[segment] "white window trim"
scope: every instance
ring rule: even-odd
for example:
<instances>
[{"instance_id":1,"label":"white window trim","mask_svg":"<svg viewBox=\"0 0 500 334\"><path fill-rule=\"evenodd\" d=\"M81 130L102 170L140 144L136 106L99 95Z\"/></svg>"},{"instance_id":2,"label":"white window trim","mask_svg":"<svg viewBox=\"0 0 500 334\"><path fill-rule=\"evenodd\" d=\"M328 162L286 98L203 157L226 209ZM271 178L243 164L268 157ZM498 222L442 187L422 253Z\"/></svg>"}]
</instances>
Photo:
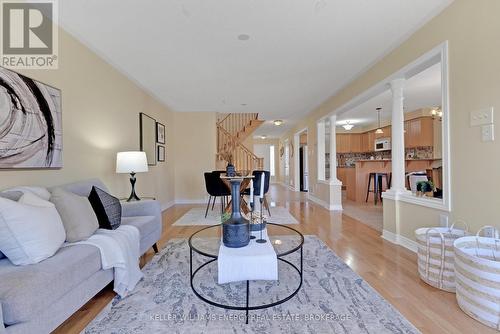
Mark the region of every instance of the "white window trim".
<instances>
[{"instance_id":1,"label":"white window trim","mask_svg":"<svg viewBox=\"0 0 500 334\"><path fill-rule=\"evenodd\" d=\"M449 119L450 108L449 107L449 70L448 47L448 41L445 41L434 48L414 61L368 89L350 101L334 111L333 113L339 115L348 111L377 95L385 91L392 80L399 78L409 78L427 68L438 60L441 62L442 74L442 108L443 112L442 123L442 150L443 172L443 198L442 200L417 196L408 191L400 193L396 193L389 191L383 193L384 198L391 199L444 211L450 212L452 208L451 203L452 192L451 175L450 142Z\"/></svg>"}]
</instances>

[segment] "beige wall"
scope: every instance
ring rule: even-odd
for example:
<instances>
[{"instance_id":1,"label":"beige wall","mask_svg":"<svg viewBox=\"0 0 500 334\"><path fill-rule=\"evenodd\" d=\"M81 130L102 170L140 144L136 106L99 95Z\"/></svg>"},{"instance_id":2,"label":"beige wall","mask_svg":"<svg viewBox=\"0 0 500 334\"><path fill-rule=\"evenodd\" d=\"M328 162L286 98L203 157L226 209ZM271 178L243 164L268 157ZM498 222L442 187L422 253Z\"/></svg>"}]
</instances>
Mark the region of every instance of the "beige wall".
<instances>
[{"instance_id":1,"label":"beige wall","mask_svg":"<svg viewBox=\"0 0 500 334\"><path fill-rule=\"evenodd\" d=\"M186 203L203 201L207 195L205 188L204 177L203 173L207 171L211 171L215 169L216 148L216 113L210 112L184 112L180 113L174 113L174 130L175 142L173 163L175 167L175 196L177 201Z\"/></svg>"},{"instance_id":2,"label":"beige wall","mask_svg":"<svg viewBox=\"0 0 500 334\"><path fill-rule=\"evenodd\" d=\"M474 231L484 224L498 224L498 216L500 180L498 172L500 168L500 141L482 143L480 136L480 128L469 128L469 111L492 106L500 111L500 60L500 21L497 16L500 11L500 0L457 0L368 71L322 104L285 137L291 137L293 133L338 108L380 81L446 40L449 42L450 96L450 109L452 204L451 220L461 219L467 221ZM435 225L439 220L439 211L409 204L401 204L399 212L399 218L402 225L400 233L409 238L413 238L413 230L421 226Z\"/></svg>"},{"instance_id":3,"label":"beige wall","mask_svg":"<svg viewBox=\"0 0 500 334\"><path fill-rule=\"evenodd\" d=\"M61 89L62 93L63 123L63 168L59 170L0 170L0 189L16 185L55 185L95 177L102 179L115 195L126 196L130 191L128 175L115 173L116 151L139 150L139 112L144 112L166 125L167 142L166 147L167 162L151 167L149 172L138 174L138 194L156 196L164 207L174 199L173 166L172 150L174 143L172 118L173 114L156 100L68 34L61 30L59 34L60 57L58 70L39 70L21 71L25 75Z\"/></svg>"},{"instance_id":4,"label":"beige wall","mask_svg":"<svg viewBox=\"0 0 500 334\"><path fill-rule=\"evenodd\" d=\"M0 170L0 189L21 185L34 185L51 186L96 177L102 179L114 195L125 197L131 192L127 174L115 174L116 151L139 150L139 113L144 112L166 126L166 161L150 167L149 173L138 173L137 189L139 196L156 196L164 208L176 201L202 201L205 197L205 190L203 172L215 169L216 113L184 112L173 112L104 61L70 35L61 30L59 31L60 59L58 70L41 70L21 71L25 75L61 89L62 93L63 119L63 150L64 168L57 170Z\"/></svg>"}]
</instances>

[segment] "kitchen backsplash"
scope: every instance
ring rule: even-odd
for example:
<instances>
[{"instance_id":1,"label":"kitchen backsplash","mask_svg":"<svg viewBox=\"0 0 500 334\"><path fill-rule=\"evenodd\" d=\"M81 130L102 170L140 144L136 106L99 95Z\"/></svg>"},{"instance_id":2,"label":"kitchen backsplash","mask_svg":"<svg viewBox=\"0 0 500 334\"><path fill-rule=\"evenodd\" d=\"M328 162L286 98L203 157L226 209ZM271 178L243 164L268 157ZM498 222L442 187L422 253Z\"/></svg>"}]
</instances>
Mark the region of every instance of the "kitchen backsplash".
<instances>
[{"instance_id":1,"label":"kitchen backsplash","mask_svg":"<svg viewBox=\"0 0 500 334\"><path fill-rule=\"evenodd\" d=\"M384 159L391 159L391 150L387 151L374 152L360 153L337 153L337 167L354 167L355 162L359 160L367 160L372 158L377 160ZM405 149L405 153L406 159L429 159L433 158L433 147L431 146L429 147L425 147L409 148Z\"/></svg>"}]
</instances>

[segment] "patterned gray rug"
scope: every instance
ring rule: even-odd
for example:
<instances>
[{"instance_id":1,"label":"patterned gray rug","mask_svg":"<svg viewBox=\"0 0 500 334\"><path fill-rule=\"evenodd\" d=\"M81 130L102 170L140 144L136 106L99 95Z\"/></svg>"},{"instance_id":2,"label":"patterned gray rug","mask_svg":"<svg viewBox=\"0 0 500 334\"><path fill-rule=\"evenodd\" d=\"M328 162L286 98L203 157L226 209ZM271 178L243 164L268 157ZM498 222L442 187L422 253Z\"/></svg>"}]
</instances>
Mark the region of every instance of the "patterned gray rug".
<instances>
[{"instance_id":1,"label":"patterned gray rug","mask_svg":"<svg viewBox=\"0 0 500 334\"><path fill-rule=\"evenodd\" d=\"M168 242L165 247L143 270L145 276L131 295L124 299L115 298L86 329L83 333L118 333L122 334L145 333L278 333L419 333L417 329L339 258L321 241L313 236L306 236L304 247L304 283L298 294L287 302L273 308L250 312L249 325L245 324L244 311L232 311L214 307L198 299L192 292L189 281L189 248L185 239L174 239ZM236 283L217 285L217 266L215 262L194 283L198 289L216 301L244 305L245 299L245 283ZM298 283L298 274L287 266L280 265L279 282L251 282L251 305L266 303L293 291ZM289 259L297 264L298 257L290 254Z\"/></svg>"},{"instance_id":2,"label":"patterned gray rug","mask_svg":"<svg viewBox=\"0 0 500 334\"><path fill-rule=\"evenodd\" d=\"M205 216L206 207L196 207L191 209L187 212L173 224L173 226L212 225L221 224L221 210L219 205L215 205L214 210L209 209L206 219ZM267 214L267 211L263 214L266 221L277 224L300 224L291 214L287 208L283 207L270 207L271 214L270 218Z\"/></svg>"}]
</instances>

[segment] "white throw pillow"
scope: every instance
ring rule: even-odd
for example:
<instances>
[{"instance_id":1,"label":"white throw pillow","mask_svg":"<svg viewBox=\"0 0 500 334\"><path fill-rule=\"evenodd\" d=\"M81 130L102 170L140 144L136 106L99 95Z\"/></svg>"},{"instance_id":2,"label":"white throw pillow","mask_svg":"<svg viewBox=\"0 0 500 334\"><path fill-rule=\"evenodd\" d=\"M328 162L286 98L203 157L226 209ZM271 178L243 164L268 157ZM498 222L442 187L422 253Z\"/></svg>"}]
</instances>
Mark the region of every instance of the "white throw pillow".
<instances>
[{"instance_id":1,"label":"white throw pillow","mask_svg":"<svg viewBox=\"0 0 500 334\"><path fill-rule=\"evenodd\" d=\"M37 263L55 254L64 242L66 237L64 228L60 217L54 205L53 204L38 197L32 193L27 192L16 202L8 199L0 198L0 250L14 265L25 265Z\"/></svg>"},{"instance_id":2,"label":"white throw pillow","mask_svg":"<svg viewBox=\"0 0 500 334\"><path fill-rule=\"evenodd\" d=\"M5 190L6 191L19 191L25 194L29 192L30 193L34 194L42 199L47 201L49 200L51 195L47 188L35 186L19 186L12 188Z\"/></svg>"}]
</instances>

